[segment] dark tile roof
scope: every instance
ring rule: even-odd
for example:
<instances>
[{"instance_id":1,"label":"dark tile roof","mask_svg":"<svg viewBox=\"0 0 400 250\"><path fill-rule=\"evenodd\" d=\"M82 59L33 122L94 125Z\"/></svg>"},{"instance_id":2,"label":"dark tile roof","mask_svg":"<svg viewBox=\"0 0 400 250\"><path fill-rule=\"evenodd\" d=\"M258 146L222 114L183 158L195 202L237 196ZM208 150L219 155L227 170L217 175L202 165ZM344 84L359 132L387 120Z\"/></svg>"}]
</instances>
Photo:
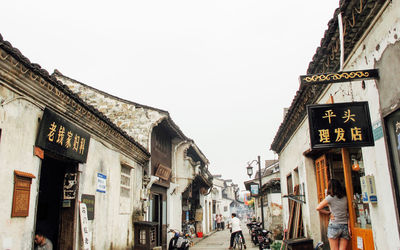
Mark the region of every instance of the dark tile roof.
<instances>
[{"instance_id":1,"label":"dark tile roof","mask_svg":"<svg viewBox=\"0 0 400 250\"><path fill-rule=\"evenodd\" d=\"M201 150L196 144L194 140L186 136L180 128L172 119L168 111L141 104L115 96L103 91L88 85L76 80L64 75L58 70L57 69L53 72L52 76L57 77L55 76L60 76L67 79L75 82L78 83L86 88L90 89L103 95L114 99L121 102L141 108L153 110L164 114L167 116L166 122L169 127L175 135L183 140L185 140L194 144L201 155L202 154L207 160L208 164L208 160L205 155Z\"/></svg>"},{"instance_id":2,"label":"dark tile roof","mask_svg":"<svg viewBox=\"0 0 400 250\"><path fill-rule=\"evenodd\" d=\"M131 142L136 146L144 153L148 156L150 156L150 154L142 145L137 142L124 131L113 123L102 113L92 106L83 101L79 96L75 94L65 85L56 79L55 76L50 75L47 70L43 69L39 64L33 63L26 57L16 48L13 47L10 42L4 40L0 33L0 48L5 51L17 60L27 68L44 79L64 93L83 107L89 111L94 114L100 119Z\"/></svg>"},{"instance_id":3,"label":"dark tile roof","mask_svg":"<svg viewBox=\"0 0 400 250\"><path fill-rule=\"evenodd\" d=\"M340 68L340 53L338 23L337 16L341 11L346 32L344 39L345 54L345 61L349 56L356 44L367 29L386 2L391 2L388 0L340 0L339 7L334 12L332 19L328 23L328 27L324 34L324 36L321 40L320 47L318 47L307 69L307 74L311 74L331 72L337 72ZM313 104L324 91L327 85L301 85L294 98L279 128L271 145L270 149L278 153L280 153L286 143L300 124L302 120L306 117L306 105Z\"/></svg>"}]
</instances>

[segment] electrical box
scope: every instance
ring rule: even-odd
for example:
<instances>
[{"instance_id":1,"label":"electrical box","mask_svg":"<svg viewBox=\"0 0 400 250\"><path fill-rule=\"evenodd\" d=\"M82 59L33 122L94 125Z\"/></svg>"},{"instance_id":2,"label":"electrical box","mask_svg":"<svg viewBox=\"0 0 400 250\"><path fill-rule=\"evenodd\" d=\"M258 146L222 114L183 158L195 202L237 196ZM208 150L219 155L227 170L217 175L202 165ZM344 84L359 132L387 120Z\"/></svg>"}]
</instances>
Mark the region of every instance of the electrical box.
<instances>
[{"instance_id":1,"label":"electrical box","mask_svg":"<svg viewBox=\"0 0 400 250\"><path fill-rule=\"evenodd\" d=\"M369 202L373 203L377 203L377 196L376 192L374 176L370 175L365 176L361 177L360 178L362 194L362 199L364 203L368 203Z\"/></svg>"}]
</instances>

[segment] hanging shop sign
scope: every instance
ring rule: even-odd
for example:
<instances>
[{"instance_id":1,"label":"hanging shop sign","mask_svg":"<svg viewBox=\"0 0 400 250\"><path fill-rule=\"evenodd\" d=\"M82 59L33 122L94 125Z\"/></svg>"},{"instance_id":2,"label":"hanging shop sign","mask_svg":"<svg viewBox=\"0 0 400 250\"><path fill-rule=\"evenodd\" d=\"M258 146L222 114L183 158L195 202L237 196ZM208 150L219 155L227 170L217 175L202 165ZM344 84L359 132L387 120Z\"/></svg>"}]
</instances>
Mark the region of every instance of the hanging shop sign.
<instances>
[{"instance_id":1,"label":"hanging shop sign","mask_svg":"<svg viewBox=\"0 0 400 250\"><path fill-rule=\"evenodd\" d=\"M86 163L90 139L90 135L86 132L54 112L46 108L44 111L39 130L38 136L36 140L36 145L42 149L51 151L79 162Z\"/></svg>"},{"instance_id":2,"label":"hanging shop sign","mask_svg":"<svg viewBox=\"0 0 400 250\"><path fill-rule=\"evenodd\" d=\"M379 74L377 69L372 69L368 70L347 71L331 73L326 73L307 75L301 75L300 78L300 83L303 84L324 84L340 82L357 81L378 78Z\"/></svg>"},{"instance_id":3,"label":"hanging shop sign","mask_svg":"<svg viewBox=\"0 0 400 250\"><path fill-rule=\"evenodd\" d=\"M366 146L374 146L374 141L368 105L368 102L352 102L350 103L324 104L322 105L311 105L307 106L310 134L311 145L312 149L325 148L361 147Z\"/></svg>"},{"instance_id":4,"label":"hanging shop sign","mask_svg":"<svg viewBox=\"0 0 400 250\"><path fill-rule=\"evenodd\" d=\"M250 189L252 196L258 196L259 192L259 185L257 184L252 184L251 186L250 184Z\"/></svg>"},{"instance_id":5,"label":"hanging shop sign","mask_svg":"<svg viewBox=\"0 0 400 250\"><path fill-rule=\"evenodd\" d=\"M164 180L168 181L171 173L171 168L169 168L161 164L159 164L156 171L155 176L156 176Z\"/></svg>"}]
</instances>

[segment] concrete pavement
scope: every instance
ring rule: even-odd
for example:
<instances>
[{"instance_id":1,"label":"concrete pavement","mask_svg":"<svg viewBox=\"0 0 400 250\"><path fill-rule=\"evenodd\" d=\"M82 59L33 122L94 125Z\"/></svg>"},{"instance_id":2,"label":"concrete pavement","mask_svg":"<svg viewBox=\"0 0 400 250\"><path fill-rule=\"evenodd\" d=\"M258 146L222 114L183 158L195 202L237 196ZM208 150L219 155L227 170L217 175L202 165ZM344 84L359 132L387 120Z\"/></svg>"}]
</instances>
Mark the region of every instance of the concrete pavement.
<instances>
[{"instance_id":1,"label":"concrete pavement","mask_svg":"<svg viewBox=\"0 0 400 250\"><path fill-rule=\"evenodd\" d=\"M224 231L218 231L198 242L192 247L189 249L198 250L207 250L212 249L216 250L229 249L230 233L229 229L225 229ZM257 250L258 248L259 247L254 247L253 243L251 241L249 233L247 228L245 224L242 224L241 226L243 234L245 238L247 249L252 250Z\"/></svg>"}]
</instances>

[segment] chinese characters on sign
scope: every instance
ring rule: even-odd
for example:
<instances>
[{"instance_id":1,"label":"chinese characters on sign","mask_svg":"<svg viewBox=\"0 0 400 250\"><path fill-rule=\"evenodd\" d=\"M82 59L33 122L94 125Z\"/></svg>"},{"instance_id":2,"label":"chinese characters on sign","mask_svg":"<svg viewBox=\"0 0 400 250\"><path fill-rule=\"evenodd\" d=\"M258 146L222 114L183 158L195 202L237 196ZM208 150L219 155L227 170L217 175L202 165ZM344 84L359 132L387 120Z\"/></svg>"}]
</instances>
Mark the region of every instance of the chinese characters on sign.
<instances>
[{"instance_id":1,"label":"chinese characters on sign","mask_svg":"<svg viewBox=\"0 0 400 250\"><path fill-rule=\"evenodd\" d=\"M164 180L168 181L171 173L171 169L161 164L159 164L155 174L155 176L159 177Z\"/></svg>"},{"instance_id":2,"label":"chinese characters on sign","mask_svg":"<svg viewBox=\"0 0 400 250\"><path fill-rule=\"evenodd\" d=\"M87 213L87 208L85 203L80 203L80 214L81 224L81 228L84 250L89 250L91 249L90 246L89 229Z\"/></svg>"},{"instance_id":3,"label":"chinese characters on sign","mask_svg":"<svg viewBox=\"0 0 400 250\"><path fill-rule=\"evenodd\" d=\"M107 176L100 173L97 173L97 188L96 190L97 192L106 193L106 182Z\"/></svg>"},{"instance_id":4,"label":"chinese characters on sign","mask_svg":"<svg viewBox=\"0 0 400 250\"><path fill-rule=\"evenodd\" d=\"M44 111L40 126L39 133L36 142L36 146L62 155L75 160L85 163L87 156L90 139L90 135L72 123L47 108Z\"/></svg>"},{"instance_id":5,"label":"chinese characters on sign","mask_svg":"<svg viewBox=\"0 0 400 250\"><path fill-rule=\"evenodd\" d=\"M327 104L323 105L308 105L308 114L310 130L311 145L313 149L320 148L349 147L373 146L374 143L368 106L368 102L354 102L350 103Z\"/></svg>"}]
</instances>

